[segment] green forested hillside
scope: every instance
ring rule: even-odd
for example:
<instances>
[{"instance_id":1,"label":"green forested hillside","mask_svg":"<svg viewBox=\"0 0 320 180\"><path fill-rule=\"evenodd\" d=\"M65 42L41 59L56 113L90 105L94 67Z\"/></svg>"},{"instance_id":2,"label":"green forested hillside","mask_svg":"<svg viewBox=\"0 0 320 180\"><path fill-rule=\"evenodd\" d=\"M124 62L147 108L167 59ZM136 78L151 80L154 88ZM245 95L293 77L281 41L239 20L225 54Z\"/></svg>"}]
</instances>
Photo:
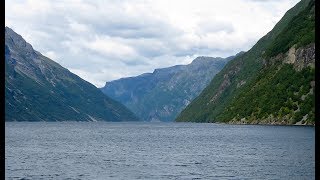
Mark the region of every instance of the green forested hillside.
<instances>
[{"instance_id":1,"label":"green forested hillside","mask_svg":"<svg viewBox=\"0 0 320 180\"><path fill-rule=\"evenodd\" d=\"M309 5L300 13L292 19L289 23L281 32L276 38L274 42L266 49L265 57L270 57L275 56L280 53L284 53L289 50L291 46L296 45L296 48L307 45L314 41L315 37L315 7L314 5L315 1L311 1Z\"/></svg>"},{"instance_id":2,"label":"green forested hillside","mask_svg":"<svg viewBox=\"0 0 320 180\"><path fill-rule=\"evenodd\" d=\"M212 122L253 123L280 124L292 124L302 120L302 123L314 124L314 55L314 0L301 0L296 6L289 10L270 32L259 40L249 51L229 62L222 71L215 76L207 88L178 116L177 121Z\"/></svg>"}]
</instances>

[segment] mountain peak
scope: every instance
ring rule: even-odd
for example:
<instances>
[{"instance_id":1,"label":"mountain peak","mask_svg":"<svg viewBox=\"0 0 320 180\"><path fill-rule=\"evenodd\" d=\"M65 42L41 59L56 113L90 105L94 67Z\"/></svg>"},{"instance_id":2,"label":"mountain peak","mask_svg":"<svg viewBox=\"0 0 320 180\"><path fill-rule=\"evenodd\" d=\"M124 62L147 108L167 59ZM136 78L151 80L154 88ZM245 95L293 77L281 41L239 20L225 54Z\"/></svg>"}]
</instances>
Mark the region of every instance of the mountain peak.
<instances>
[{"instance_id":1,"label":"mountain peak","mask_svg":"<svg viewBox=\"0 0 320 180\"><path fill-rule=\"evenodd\" d=\"M18 34L10 28L6 26L5 29L5 39L6 45L10 46L8 47L12 47L14 46L20 49L23 49L30 52L33 51L33 46L32 48L31 44L27 43L22 36Z\"/></svg>"},{"instance_id":2,"label":"mountain peak","mask_svg":"<svg viewBox=\"0 0 320 180\"><path fill-rule=\"evenodd\" d=\"M199 56L193 60L191 64L199 63L203 63L204 62L218 60L218 61L223 60L224 60L224 58L218 57L201 56Z\"/></svg>"}]
</instances>

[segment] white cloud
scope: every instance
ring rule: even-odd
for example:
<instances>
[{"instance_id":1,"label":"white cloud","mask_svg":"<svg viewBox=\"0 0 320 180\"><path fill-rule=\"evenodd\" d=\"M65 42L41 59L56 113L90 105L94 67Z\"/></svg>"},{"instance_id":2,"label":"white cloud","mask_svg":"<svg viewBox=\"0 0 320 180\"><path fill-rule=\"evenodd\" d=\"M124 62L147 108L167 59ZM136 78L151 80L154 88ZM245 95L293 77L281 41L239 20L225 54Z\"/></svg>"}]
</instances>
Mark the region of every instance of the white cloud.
<instances>
[{"instance_id":1,"label":"white cloud","mask_svg":"<svg viewBox=\"0 0 320 180\"><path fill-rule=\"evenodd\" d=\"M57 59L58 57L56 53L52 51L48 51L43 54L44 55L49 58L52 59Z\"/></svg>"},{"instance_id":2,"label":"white cloud","mask_svg":"<svg viewBox=\"0 0 320 180\"><path fill-rule=\"evenodd\" d=\"M123 77L137 75L147 72L151 72L156 68L189 63L198 55L217 56L227 57L243 50L247 50L276 24L288 9L295 5L300 0L200 0L179 1L175 0L129 0L118 1L112 0L61 0L57 1L43 0L11 0L5 2L5 24L24 37L38 51L51 58L81 77L99 87L103 86L105 82Z\"/></svg>"}]
</instances>

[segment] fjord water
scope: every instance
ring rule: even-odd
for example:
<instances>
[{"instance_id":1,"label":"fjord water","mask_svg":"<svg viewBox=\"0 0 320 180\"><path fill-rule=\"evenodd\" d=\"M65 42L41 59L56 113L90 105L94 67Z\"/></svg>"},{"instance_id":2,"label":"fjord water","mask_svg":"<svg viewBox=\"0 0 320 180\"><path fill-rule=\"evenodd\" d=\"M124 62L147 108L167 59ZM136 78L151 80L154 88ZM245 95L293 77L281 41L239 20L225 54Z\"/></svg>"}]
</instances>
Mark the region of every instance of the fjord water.
<instances>
[{"instance_id":1,"label":"fjord water","mask_svg":"<svg viewBox=\"0 0 320 180\"><path fill-rule=\"evenodd\" d=\"M30 179L315 179L315 134L314 127L279 126L242 125L206 124L184 123L118 123L96 122L5 122L5 179L17 179L21 178Z\"/></svg>"}]
</instances>

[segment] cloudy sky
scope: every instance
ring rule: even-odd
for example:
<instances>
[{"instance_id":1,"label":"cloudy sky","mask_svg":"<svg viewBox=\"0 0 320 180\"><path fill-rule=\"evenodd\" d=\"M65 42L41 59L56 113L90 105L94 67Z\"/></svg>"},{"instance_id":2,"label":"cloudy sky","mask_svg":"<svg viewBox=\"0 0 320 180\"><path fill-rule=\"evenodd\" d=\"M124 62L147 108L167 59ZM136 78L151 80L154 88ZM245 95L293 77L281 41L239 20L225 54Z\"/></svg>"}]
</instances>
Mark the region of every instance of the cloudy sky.
<instances>
[{"instance_id":1,"label":"cloudy sky","mask_svg":"<svg viewBox=\"0 0 320 180\"><path fill-rule=\"evenodd\" d=\"M5 25L11 28L26 39L38 51L57 62L79 76L99 87L105 86L105 82L123 77L133 76L152 71L156 68L166 67L178 64L188 64L196 57L200 55L218 57L225 57L233 55L241 51L247 51L281 19L285 12L296 4L300 0L180 0L66 0L5 0Z\"/></svg>"}]
</instances>

